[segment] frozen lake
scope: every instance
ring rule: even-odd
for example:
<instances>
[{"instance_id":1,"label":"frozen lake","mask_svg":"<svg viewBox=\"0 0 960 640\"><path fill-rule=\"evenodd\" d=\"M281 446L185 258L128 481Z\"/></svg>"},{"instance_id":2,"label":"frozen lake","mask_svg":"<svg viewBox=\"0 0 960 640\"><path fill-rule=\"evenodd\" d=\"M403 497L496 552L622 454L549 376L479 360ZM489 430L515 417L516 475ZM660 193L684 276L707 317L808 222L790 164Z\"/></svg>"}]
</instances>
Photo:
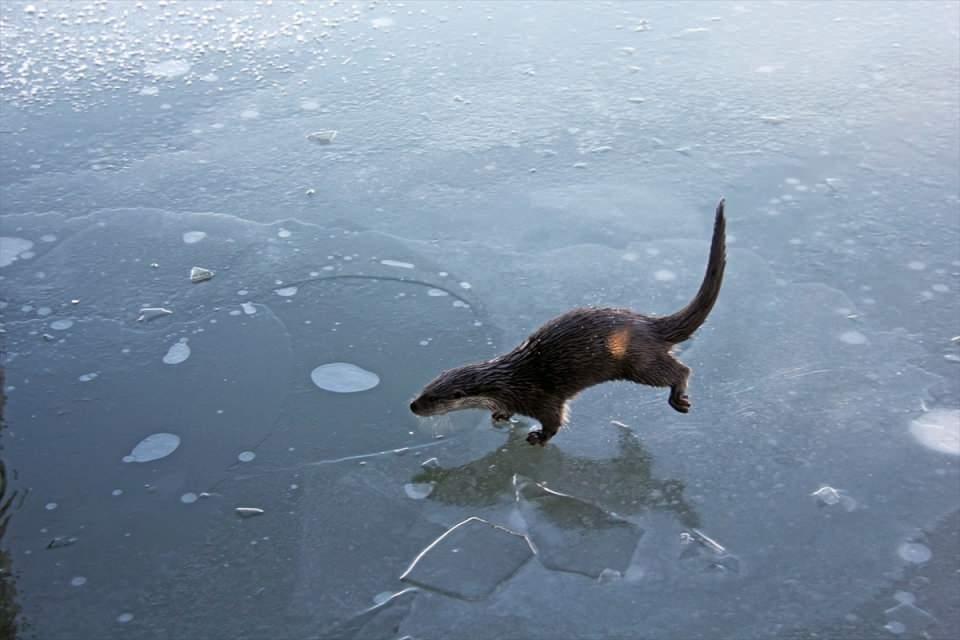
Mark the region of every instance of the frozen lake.
<instances>
[{"instance_id":1,"label":"frozen lake","mask_svg":"<svg viewBox=\"0 0 960 640\"><path fill-rule=\"evenodd\" d=\"M945 2L686 2L682 3L410 2L6 2L0 3L0 298L3 385L0 442L0 637L45 640L136 638L398 640L951 638L960 621L960 124L960 4ZM693 369L691 414L673 412L664 390L619 383L591 388L574 402L570 425L544 448L526 445L530 419L497 428L480 411L417 419L407 408L412 396L440 370L507 351L543 322L576 305L617 305L655 314L675 311L694 294L704 271L715 202L727 197L728 267L717 307L680 356Z\"/></svg>"}]
</instances>

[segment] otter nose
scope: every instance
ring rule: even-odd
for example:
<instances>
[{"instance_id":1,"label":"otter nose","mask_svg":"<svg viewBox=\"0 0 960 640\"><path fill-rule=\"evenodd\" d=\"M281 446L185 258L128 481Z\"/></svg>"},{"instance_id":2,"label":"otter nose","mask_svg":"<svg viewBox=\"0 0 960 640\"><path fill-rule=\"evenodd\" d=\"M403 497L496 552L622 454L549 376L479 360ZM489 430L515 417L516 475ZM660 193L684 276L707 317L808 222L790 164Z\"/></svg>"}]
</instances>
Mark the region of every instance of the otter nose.
<instances>
[{"instance_id":1,"label":"otter nose","mask_svg":"<svg viewBox=\"0 0 960 640\"><path fill-rule=\"evenodd\" d=\"M417 402L418 401L414 400L409 405L411 412L416 413L417 413Z\"/></svg>"}]
</instances>

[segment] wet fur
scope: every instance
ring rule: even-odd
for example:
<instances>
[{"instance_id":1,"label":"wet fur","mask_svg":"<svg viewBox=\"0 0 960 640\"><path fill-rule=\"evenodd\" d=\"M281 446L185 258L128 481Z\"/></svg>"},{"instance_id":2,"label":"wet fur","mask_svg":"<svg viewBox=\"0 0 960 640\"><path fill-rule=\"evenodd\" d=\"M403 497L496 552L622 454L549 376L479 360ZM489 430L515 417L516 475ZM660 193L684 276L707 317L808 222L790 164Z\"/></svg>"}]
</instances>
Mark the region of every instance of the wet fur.
<instances>
[{"instance_id":1,"label":"wet fur","mask_svg":"<svg viewBox=\"0 0 960 640\"><path fill-rule=\"evenodd\" d=\"M586 388L611 380L624 380L655 387L670 387L668 402L678 412L687 413L691 406L687 391L691 370L671 354L674 345L689 339L707 318L718 296L725 267L725 227L724 204L722 199L717 207L708 267L700 289L688 305L676 313L663 317L646 316L626 309L608 308L578 308L550 320L512 351L487 361L463 366L443 372L426 387L409 407L415 414L424 416L471 408L490 410L494 420L505 420L514 414L529 416L539 421L542 429L528 434L528 443L545 445L567 420L568 401Z\"/></svg>"}]
</instances>

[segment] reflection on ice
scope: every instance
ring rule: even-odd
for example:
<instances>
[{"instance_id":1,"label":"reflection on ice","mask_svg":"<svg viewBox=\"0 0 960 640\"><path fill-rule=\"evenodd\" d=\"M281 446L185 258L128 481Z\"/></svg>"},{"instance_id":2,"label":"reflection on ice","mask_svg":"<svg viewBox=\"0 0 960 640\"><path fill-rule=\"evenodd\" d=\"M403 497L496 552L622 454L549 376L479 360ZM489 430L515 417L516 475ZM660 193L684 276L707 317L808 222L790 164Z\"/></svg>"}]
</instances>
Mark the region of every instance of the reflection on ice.
<instances>
[{"instance_id":1,"label":"reflection on ice","mask_svg":"<svg viewBox=\"0 0 960 640\"><path fill-rule=\"evenodd\" d=\"M539 561L548 568L582 574L598 579L607 568L624 573L629 565L643 531L640 527L616 515L587 502L551 490L521 476L515 476L517 502L527 527L527 533L536 551Z\"/></svg>"},{"instance_id":2,"label":"reflection on ice","mask_svg":"<svg viewBox=\"0 0 960 640\"><path fill-rule=\"evenodd\" d=\"M515 573L533 554L529 544L524 536L476 517L471 517L449 529L420 553L399 579L457 597L472 600L484 598L494 591L496 587Z\"/></svg>"}]
</instances>

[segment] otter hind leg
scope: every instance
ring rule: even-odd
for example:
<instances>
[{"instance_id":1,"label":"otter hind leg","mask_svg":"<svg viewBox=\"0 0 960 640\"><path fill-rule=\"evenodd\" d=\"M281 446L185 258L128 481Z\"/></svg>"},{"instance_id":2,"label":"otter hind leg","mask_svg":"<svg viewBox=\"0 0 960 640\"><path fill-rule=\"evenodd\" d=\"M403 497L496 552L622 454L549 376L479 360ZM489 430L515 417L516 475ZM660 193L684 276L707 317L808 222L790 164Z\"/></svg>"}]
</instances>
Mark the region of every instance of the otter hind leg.
<instances>
[{"instance_id":1,"label":"otter hind leg","mask_svg":"<svg viewBox=\"0 0 960 640\"><path fill-rule=\"evenodd\" d=\"M687 392L691 369L680 362L671 353L665 353L648 362L641 368L631 368L627 376L631 381L641 384L657 387L670 387L668 402L672 408L681 413L688 413L692 405Z\"/></svg>"}]
</instances>

